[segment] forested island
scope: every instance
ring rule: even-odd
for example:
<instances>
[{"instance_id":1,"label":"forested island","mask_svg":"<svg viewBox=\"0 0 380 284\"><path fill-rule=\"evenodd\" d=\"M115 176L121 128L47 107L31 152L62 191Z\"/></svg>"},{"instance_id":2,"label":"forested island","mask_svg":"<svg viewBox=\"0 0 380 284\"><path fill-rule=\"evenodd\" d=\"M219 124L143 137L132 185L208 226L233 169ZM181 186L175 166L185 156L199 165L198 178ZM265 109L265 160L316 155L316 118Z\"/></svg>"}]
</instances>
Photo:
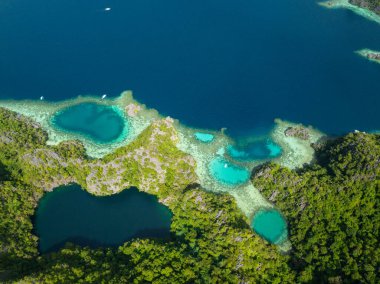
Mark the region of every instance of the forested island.
<instances>
[{"instance_id":1,"label":"forested island","mask_svg":"<svg viewBox=\"0 0 380 284\"><path fill-rule=\"evenodd\" d=\"M251 181L269 201L282 211L288 222L292 249L286 255L251 231L249 221L237 206L235 199L227 194L217 194L205 191L198 183L193 158L176 147L178 133L170 119L157 120L142 132L135 140L100 159L89 158L81 141L66 141L54 146L46 144L48 136L38 123L17 113L0 108L0 281L7 283L202 283L374 283L378 282L380 258L379 237L380 215L379 207L380 193L380 136L361 132L351 133L339 138L325 140L312 144L316 151L315 161L293 171L270 162L255 168L252 173ZM46 191L50 191L59 185L77 183L94 195L108 195L133 186L155 196L172 211L171 239L166 241L155 239L133 239L116 248L89 248L70 244L56 252L41 255L38 251L38 238L34 235L32 217L40 199ZM288 129L288 134L301 134L300 129L295 132ZM157 161L161 161L159 171L156 165Z\"/></svg>"}]
</instances>

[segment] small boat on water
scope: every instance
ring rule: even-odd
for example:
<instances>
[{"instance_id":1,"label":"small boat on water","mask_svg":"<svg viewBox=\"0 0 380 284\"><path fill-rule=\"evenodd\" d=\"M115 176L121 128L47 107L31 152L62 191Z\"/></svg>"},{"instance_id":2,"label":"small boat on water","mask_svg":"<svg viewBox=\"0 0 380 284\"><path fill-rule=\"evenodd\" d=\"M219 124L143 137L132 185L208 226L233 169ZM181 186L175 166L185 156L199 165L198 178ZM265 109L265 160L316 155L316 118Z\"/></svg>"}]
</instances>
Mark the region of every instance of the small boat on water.
<instances>
[{"instance_id":1,"label":"small boat on water","mask_svg":"<svg viewBox=\"0 0 380 284\"><path fill-rule=\"evenodd\" d=\"M101 98L103 101L107 96L107 94L103 94Z\"/></svg>"},{"instance_id":2,"label":"small boat on water","mask_svg":"<svg viewBox=\"0 0 380 284\"><path fill-rule=\"evenodd\" d=\"M41 96L40 99L41 101L44 100L44 96Z\"/></svg>"},{"instance_id":3,"label":"small boat on water","mask_svg":"<svg viewBox=\"0 0 380 284\"><path fill-rule=\"evenodd\" d=\"M111 9L110 7L107 7L103 10L108 11L112 10Z\"/></svg>"},{"instance_id":4,"label":"small boat on water","mask_svg":"<svg viewBox=\"0 0 380 284\"><path fill-rule=\"evenodd\" d=\"M227 168L228 166L226 162L224 165L224 168Z\"/></svg>"}]
</instances>

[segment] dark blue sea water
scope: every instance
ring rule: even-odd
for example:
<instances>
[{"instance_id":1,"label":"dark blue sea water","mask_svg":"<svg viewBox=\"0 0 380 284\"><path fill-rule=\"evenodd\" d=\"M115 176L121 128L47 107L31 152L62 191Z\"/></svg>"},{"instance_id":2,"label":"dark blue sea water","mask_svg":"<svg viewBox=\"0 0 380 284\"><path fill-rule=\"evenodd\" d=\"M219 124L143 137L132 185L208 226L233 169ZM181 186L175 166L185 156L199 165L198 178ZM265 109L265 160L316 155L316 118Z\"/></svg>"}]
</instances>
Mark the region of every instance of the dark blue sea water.
<instances>
[{"instance_id":1,"label":"dark blue sea water","mask_svg":"<svg viewBox=\"0 0 380 284\"><path fill-rule=\"evenodd\" d=\"M380 128L379 107L380 66L355 55L354 51L363 48L380 49L380 25L345 10L328 10L318 6L315 1L301 0L207 0L168 0L164 1L152 0L5 0L0 2L0 98L38 98L42 95L49 100L59 100L74 97L80 94L103 94L118 95L122 90L133 89L136 99L191 126L216 129L227 127L230 134L242 135L268 128L276 117L313 125L328 133L339 133L355 129L367 130ZM111 11L105 12L104 7L112 7Z\"/></svg>"}]
</instances>

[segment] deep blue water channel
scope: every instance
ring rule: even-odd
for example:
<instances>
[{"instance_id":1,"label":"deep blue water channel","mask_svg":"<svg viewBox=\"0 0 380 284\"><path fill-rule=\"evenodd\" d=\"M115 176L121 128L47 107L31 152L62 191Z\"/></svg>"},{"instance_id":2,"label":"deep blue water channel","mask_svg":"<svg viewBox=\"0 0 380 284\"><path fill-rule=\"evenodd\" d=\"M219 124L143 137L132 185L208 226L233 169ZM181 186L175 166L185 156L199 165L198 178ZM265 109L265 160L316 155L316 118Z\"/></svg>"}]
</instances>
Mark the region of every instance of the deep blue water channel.
<instances>
[{"instance_id":1,"label":"deep blue water channel","mask_svg":"<svg viewBox=\"0 0 380 284\"><path fill-rule=\"evenodd\" d=\"M106 197L96 197L83 190L78 186L73 185L56 189L52 192L46 193L40 201L34 218L35 232L39 238L39 250L43 253L53 251L63 247L66 242L71 242L78 245L94 247L105 246L116 246L121 245L125 242L134 238L168 238L170 234L170 226L172 214L168 208L158 202L156 197L139 191L134 188L126 190L118 194Z\"/></svg>"},{"instance_id":2,"label":"deep blue water channel","mask_svg":"<svg viewBox=\"0 0 380 284\"><path fill-rule=\"evenodd\" d=\"M380 25L345 10L328 10L318 6L315 1L295 0L238 0L234 1L220 0L169 0L165 1L149 0L65 0L16 0L0 2L0 98L38 98L43 95L47 100L61 100L84 94L102 94L117 95L125 89L132 89L137 99L192 126L217 129L225 126L234 137L268 129L276 117L313 125L326 132L338 133L355 129L368 130L380 128L378 83L380 76L380 66L355 55L354 51L363 48L380 49ZM105 12L104 7L112 7L111 11Z\"/></svg>"}]
</instances>

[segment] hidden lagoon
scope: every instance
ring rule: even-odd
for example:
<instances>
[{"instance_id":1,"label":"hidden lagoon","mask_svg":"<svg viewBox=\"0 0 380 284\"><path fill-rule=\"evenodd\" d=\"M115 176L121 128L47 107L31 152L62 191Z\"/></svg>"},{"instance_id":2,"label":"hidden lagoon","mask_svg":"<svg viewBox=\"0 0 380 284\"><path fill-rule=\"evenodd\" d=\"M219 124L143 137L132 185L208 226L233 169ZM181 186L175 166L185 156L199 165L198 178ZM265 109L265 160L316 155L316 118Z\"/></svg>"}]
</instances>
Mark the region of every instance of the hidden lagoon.
<instances>
[{"instance_id":1,"label":"hidden lagoon","mask_svg":"<svg viewBox=\"0 0 380 284\"><path fill-rule=\"evenodd\" d=\"M51 192L45 194L40 201L34 218L35 232L39 239L39 250L43 253L55 251L63 247L67 241L79 245L95 247L118 246L134 238L156 238L167 239L170 235L171 212L167 207L157 202L155 197L139 191L134 187L119 194L105 197L98 197L91 195L76 185L72 185L55 189Z\"/></svg>"}]
</instances>

